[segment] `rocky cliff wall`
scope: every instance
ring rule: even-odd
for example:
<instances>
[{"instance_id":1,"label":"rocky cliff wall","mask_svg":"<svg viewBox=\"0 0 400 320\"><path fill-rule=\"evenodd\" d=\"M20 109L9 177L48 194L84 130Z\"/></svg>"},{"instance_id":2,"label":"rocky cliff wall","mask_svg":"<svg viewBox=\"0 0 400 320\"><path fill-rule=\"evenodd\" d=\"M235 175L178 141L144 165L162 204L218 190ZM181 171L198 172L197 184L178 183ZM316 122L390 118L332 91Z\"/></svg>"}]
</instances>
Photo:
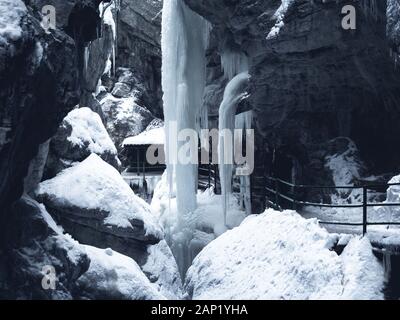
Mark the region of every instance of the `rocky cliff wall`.
<instances>
[{"instance_id":1,"label":"rocky cliff wall","mask_svg":"<svg viewBox=\"0 0 400 320\"><path fill-rule=\"evenodd\" d=\"M305 183L316 183L315 177L323 175L324 164L313 162L316 149L324 150L325 143L337 137L344 136L355 141L362 157L369 165L370 169L379 172L399 169L400 153L394 148L400 141L400 75L390 55L390 44L386 35L386 1L315 1L303 0L285 1L291 5L282 9L280 0L261 1L247 0L235 1L199 0L184 0L190 7L210 21L213 26L210 46L208 71L209 79L206 102L215 108L221 99L221 89L224 85L221 75L219 57L228 49L240 51L248 57L250 67L251 83L249 102L255 113L256 142L257 146L256 176L271 172L273 150L279 161L275 166L275 174L291 180L295 163L297 179ZM345 30L342 26L342 8L350 3L356 7L356 30ZM325 183L333 181L326 178Z\"/></svg>"}]
</instances>

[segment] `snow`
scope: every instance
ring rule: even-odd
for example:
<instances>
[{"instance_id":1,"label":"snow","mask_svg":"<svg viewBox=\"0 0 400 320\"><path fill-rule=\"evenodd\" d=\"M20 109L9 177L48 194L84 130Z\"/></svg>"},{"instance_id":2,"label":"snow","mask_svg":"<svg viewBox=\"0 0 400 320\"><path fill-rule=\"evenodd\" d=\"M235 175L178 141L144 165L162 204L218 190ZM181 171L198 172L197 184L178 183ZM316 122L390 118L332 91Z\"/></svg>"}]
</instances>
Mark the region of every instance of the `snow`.
<instances>
[{"instance_id":1,"label":"snow","mask_svg":"<svg viewBox=\"0 0 400 320\"><path fill-rule=\"evenodd\" d=\"M222 199L222 195L215 195L212 189L203 192L199 191L196 198L198 206L191 214L188 223L191 227L190 229L182 228L179 222L179 216L176 198L174 198L175 190L172 193L172 199L169 195L169 189L166 172L155 189L151 206L152 210L157 219L163 227L165 231L165 236L177 261L182 278L191 264L194 258L206 245L229 229L236 227L245 219L246 213L240 209L234 197L231 197L228 205L227 216L225 225L224 218L224 213L221 205Z\"/></svg>"},{"instance_id":2,"label":"snow","mask_svg":"<svg viewBox=\"0 0 400 320\"><path fill-rule=\"evenodd\" d=\"M123 143L123 146L134 145L164 145L165 141L165 130L162 126L162 128L158 128L143 132L136 136L125 139Z\"/></svg>"},{"instance_id":3,"label":"snow","mask_svg":"<svg viewBox=\"0 0 400 320\"><path fill-rule=\"evenodd\" d=\"M374 256L367 238L354 238L341 257L329 249L337 240L336 236L331 235L324 229L319 226L316 220L306 220L293 211L276 212L270 209L261 215L248 217L239 227L227 232L212 242L197 256L188 272L185 287L194 299L217 299L226 300L239 299L243 300L270 299L383 299L382 290L384 282L383 269Z\"/></svg>"},{"instance_id":4,"label":"snow","mask_svg":"<svg viewBox=\"0 0 400 320\"><path fill-rule=\"evenodd\" d=\"M354 300L367 300L376 297L382 297L382 292L384 285L382 280L384 277L384 271L381 265L371 253L372 251L372 247L370 242L367 237L362 238L356 237L350 241L344 250L341 256L343 262L344 272L344 290L342 296L343 299Z\"/></svg>"},{"instance_id":5,"label":"snow","mask_svg":"<svg viewBox=\"0 0 400 320\"><path fill-rule=\"evenodd\" d=\"M273 39L277 37L278 36L281 29L283 29L285 16L291 4L292 5L293 4L295 0L281 0L281 4L280 6L275 13L273 17L274 18L276 22L275 24L271 29L268 35L267 36L267 40Z\"/></svg>"},{"instance_id":6,"label":"snow","mask_svg":"<svg viewBox=\"0 0 400 320\"><path fill-rule=\"evenodd\" d=\"M29 196L25 194L23 197L24 200L40 210L40 214L48 226L55 234L46 240L46 245L53 247L55 242L58 247L64 249L67 253L68 258L73 264L77 265L85 252L77 241L76 241L68 234L64 234L63 228L57 224L48 212L45 206L39 203L33 199Z\"/></svg>"},{"instance_id":7,"label":"snow","mask_svg":"<svg viewBox=\"0 0 400 320\"><path fill-rule=\"evenodd\" d=\"M27 12L25 4L20 0L0 0L0 45L5 44L16 41L22 36L22 30L20 25L23 17Z\"/></svg>"},{"instance_id":8,"label":"snow","mask_svg":"<svg viewBox=\"0 0 400 320\"><path fill-rule=\"evenodd\" d=\"M113 154L117 154L116 148L103 124L99 115L88 108L78 108L70 112L64 119L63 127L65 127L67 123L72 127L72 131L68 139L72 144L88 148L92 153L101 154L108 152Z\"/></svg>"},{"instance_id":9,"label":"snow","mask_svg":"<svg viewBox=\"0 0 400 320\"><path fill-rule=\"evenodd\" d=\"M46 195L57 200L59 206L68 208L75 207L105 211L107 215L104 220L105 225L121 227L122 228L133 228L131 222L136 219L144 222L144 227L147 235L153 235L161 240L163 232L152 214L150 208L146 202L135 195L131 189L123 179L117 170L105 162L96 154L92 154L84 161L74 166L63 171L53 179L42 182L36 191L38 196Z\"/></svg>"},{"instance_id":10,"label":"snow","mask_svg":"<svg viewBox=\"0 0 400 320\"><path fill-rule=\"evenodd\" d=\"M180 300L184 298L182 283L176 262L169 247L165 240L164 240L153 246L149 246L147 251L149 255L146 264L142 268L143 271L156 286L159 292L168 299L173 300Z\"/></svg>"},{"instance_id":11,"label":"snow","mask_svg":"<svg viewBox=\"0 0 400 320\"><path fill-rule=\"evenodd\" d=\"M92 290L97 294L103 293L113 297L119 297L128 300L163 300L166 298L157 291L156 287L150 283L148 279L134 260L128 257L118 253L110 249L100 249L85 245L84 247L91 261L88 271L81 276L78 280L78 284L83 288L87 287Z\"/></svg>"}]
</instances>

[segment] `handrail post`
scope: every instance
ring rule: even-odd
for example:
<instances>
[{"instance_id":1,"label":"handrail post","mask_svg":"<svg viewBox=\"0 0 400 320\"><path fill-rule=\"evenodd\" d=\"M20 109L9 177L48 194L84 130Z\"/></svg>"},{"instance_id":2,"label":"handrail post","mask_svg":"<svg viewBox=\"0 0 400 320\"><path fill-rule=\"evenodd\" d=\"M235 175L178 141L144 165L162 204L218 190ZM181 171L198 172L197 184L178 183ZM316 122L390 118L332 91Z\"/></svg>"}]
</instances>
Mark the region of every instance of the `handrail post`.
<instances>
[{"instance_id":1,"label":"handrail post","mask_svg":"<svg viewBox=\"0 0 400 320\"><path fill-rule=\"evenodd\" d=\"M367 194L368 190L366 186L363 186L363 234L364 236L367 232L367 198Z\"/></svg>"},{"instance_id":2,"label":"handrail post","mask_svg":"<svg viewBox=\"0 0 400 320\"><path fill-rule=\"evenodd\" d=\"M278 179L275 179L275 203L277 207L277 210L279 210L279 183Z\"/></svg>"}]
</instances>

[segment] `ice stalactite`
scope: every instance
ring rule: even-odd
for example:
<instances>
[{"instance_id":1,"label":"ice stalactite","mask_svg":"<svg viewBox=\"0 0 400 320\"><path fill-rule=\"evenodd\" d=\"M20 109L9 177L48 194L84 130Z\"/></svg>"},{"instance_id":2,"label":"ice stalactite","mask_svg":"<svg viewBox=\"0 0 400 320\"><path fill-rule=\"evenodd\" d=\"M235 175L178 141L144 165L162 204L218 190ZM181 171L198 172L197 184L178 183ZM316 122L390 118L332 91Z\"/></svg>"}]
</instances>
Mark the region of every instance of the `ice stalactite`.
<instances>
[{"instance_id":1,"label":"ice stalactite","mask_svg":"<svg viewBox=\"0 0 400 320\"><path fill-rule=\"evenodd\" d=\"M99 6L100 17L101 17L103 23L110 26L113 34L113 41L110 60L112 61L112 65L113 75L115 75L116 65L116 53L118 38L117 27L118 23L117 19L120 8L120 0L114 0L108 3L101 2Z\"/></svg>"},{"instance_id":2,"label":"ice stalactite","mask_svg":"<svg viewBox=\"0 0 400 320\"><path fill-rule=\"evenodd\" d=\"M219 142L218 146L219 164L219 170L221 185L221 189L223 197L223 207L225 222L226 225L227 206L229 202L229 198L232 192L232 179L234 158L233 157L235 118L238 104L247 94L247 89L249 77L248 72L242 72L233 78L226 86L223 99L219 109Z\"/></svg>"},{"instance_id":3,"label":"ice stalactite","mask_svg":"<svg viewBox=\"0 0 400 320\"><path fill-rule=\"evenodd\" d=\"M88 67L89 60L90 54L90 50L89 46L85 46L84 51L84 74L86 75Z\"/></svg>"},{"instance_id":4,"label":"ice stalactite","mask_svg":"<svg viewBox=\"0 0 400 320\"><path fill-rule=\"evenodd\" d=\"M229 49L225 49L221 55L221 66L224 73L225 78L229 80L233 79L233 77L240 73L245 72L249 70L249 65L248 58L245 53L237 50Z\"/></svg>"},{"instance_id":5,"label":"ice stalactite","mask_svg":"<svg viewBox=\"0 0 400 320\"><path fill-rule=\"evenodd\" d=\"M208 41L209 23L200 16L189 9L182 0L165 0L163 5L162 26L162 80L166 138L166 153L167 171L170 193L172 194L173 184L176 183L176 195L178 215L178 228L172 248L177 259L182 274L184 274L191 262L191 256L188 245L193 236L194 228L194 220L191 214L197 207L197 183L198 165L192 162L184 164L177 160L178 151L188 142L179 140L179 135L173 134L174 129L179 133L186 129L200 129L200 123L204 123L204 113L202 103L206 77L206 64L205 53ZM188 159L198 159L197 148L194 155L192 151L188 151Z\"/></svg>"}]
</instances>

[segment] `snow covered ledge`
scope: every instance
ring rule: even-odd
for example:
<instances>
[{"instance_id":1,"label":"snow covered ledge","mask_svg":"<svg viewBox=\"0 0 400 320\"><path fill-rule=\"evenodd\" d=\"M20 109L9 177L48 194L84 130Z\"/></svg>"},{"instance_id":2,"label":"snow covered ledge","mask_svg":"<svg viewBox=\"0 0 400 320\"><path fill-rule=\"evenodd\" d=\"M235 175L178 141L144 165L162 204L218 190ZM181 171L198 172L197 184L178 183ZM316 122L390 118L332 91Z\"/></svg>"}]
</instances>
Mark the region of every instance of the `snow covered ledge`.
<instances>
[{"instance_id":1,"label":"snow covered ledge","mask_svg":"<svg viewBox=\"0 0 400 320\"><path fill-rule=\"evenodd\" d=\"M371 244L367 238L353 238L340 256L330 250L337 238L319 226L317 220L307 220L292 211L277 212L273 210L268 210L261 215L248 217L239 227L227 232L212 242L197 256L187 274L185 287L192 299L220 299L224 300L245 299L301 299L383 299L384 275L383 268L373 254Z\"/></svg>"}]
</instances>

